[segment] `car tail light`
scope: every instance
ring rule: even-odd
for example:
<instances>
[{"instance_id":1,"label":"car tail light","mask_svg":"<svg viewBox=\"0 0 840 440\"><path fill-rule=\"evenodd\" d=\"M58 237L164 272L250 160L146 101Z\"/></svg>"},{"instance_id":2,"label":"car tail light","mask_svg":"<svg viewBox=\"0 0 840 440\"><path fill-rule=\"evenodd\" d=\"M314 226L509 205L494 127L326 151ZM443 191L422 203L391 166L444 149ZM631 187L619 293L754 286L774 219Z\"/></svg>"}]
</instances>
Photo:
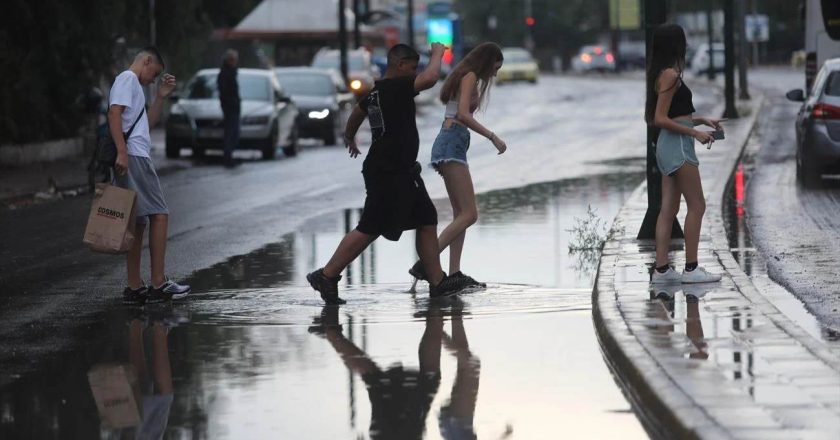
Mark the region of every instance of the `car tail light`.
<instances>
[{"instance_id":1,"label":"car tail light","mask_svg":"<svg viewBox=\"0 0 840 440\"><path fill-rule=\"evenodd\" d=\"M592 59L591 55L585 53L580 56L581 60L585 63L589 63L593 60Z\"/></svg>"},{"instance_id":2,"label":"car tail light","mask_svg":"<svg viewBox=\"0 0 840 440\"><path fill-rule=\"evenodd\" d=\"M840 107L834 106L828 104L822 103L817 103L813 108L812 113L812 117L816 119L829 120L840 120Z\"/></svg>"},{"instance_id":3,"label":"car tail light","mask_svg":"<svg viewBox=\"0 0 840 440\"><path fill-rule=\"evenodd\" d=\"M612 53L607 53L605 58L608 63L612 63L616 60L615 59Z\"/></svg>"},{"instance_id":4,"label":"car tail light","mask_svg":"<svg viewBox=\"0 0 840 440\"><path fill-rule=\"evenodd\" d=\"M600 47L596 47L595 46L594 51L596 55L600 55L602 53L602 49Z\"/></svg>"}]
</instances>

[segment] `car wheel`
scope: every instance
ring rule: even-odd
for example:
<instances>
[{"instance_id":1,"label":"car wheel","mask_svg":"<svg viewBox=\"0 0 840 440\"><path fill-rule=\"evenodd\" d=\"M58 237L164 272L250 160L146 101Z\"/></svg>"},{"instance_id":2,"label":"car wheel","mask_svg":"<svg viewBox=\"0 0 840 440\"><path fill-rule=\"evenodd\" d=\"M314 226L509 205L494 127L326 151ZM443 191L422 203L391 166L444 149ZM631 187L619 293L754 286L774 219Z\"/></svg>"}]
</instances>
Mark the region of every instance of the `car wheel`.
<instances>
[{"instance_id":1,"label":"car wheel","mask_svg":"<svg viewBox=\"0 0 840 440\"><path fill-rule=\"evenodd\" d=\"M192 150L192 157L195 159L203 159L205 156L205 152L204 148L198 147L193 147Z\"/></svg>"},{"instance_id":2,"label":"car wheel","mask_svg":"<svg viewBox=\"0 0 840 440\"><path fill-rule=\"evenodd\" d=\"M275 158L276 156L278 138L277 127L275 126L271 129L271 133L268 138L264 141L263 147L261 151L263 160L270 160Z\"/></svg>"},{"instance_id":3,"label":"car wheel","mask_svg":"<svg viewBox=\"0 0 840 440\"><path fill-rule=\"evenodd\" d=\"M805 188L813 188L818 186L821 182L821 175L819 167L814 166L799 153L797 153L796 168L796 176Z\"/></svg>"},{"instance_id":4,"label":"car wheel","mask_svg":"<svg viewBox=\"0 0 840 440\"><path fill-rule=\"evenodd\" d=\"M180 157L180 147L183 142L171 137L167 136L165 139L165 152L167 158L176 158Z\"/></svg>"},{"instance_id":5,"label":"car wheel","mask_svg":"<svg viewBox=\"0 0 840 440\"><path fill-rule=\"evenodd\" d=\"M336 145L337 141L337 138L335 130L331 129L327 129L323 134L322 139L325 145L325 146L329 146Z\"/></svg>"},{"instance_id":6,"label":"car wheel","mask_svg":"<svg viewBox=\"0 0 840 440\"><path fill-rule=\"evenodd\" d=\"M283 146L283 151L284 155L292 157L297 155L300 150L299 137L300 139L299 132L297 126L293 127L293 132L290 136L290 144L284 147Z\"/></svg>"}]
</instances>

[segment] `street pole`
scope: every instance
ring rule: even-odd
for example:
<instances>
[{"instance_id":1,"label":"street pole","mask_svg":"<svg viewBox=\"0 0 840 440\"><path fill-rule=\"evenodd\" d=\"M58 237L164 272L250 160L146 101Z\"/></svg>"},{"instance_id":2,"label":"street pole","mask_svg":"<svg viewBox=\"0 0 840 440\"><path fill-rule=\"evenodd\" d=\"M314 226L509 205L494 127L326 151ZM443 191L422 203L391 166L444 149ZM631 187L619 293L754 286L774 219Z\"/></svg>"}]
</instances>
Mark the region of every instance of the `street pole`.
<instances>
[{"instance_id":1,"label":"street pole","mask_svg":"<svg viewBox=\"0 0 840 440\"><path fill-rule=\"evenodd\" d=\"M738 47L738 63L739 85L739 99L744 100L749 100L750 96L748 92L747 75L748 66L747 59L747 52L748 48L746 40L745 21L746 7L745 0L737 0L737 13Z\"/></svg>"},{"instance_id":2,"label":"street pole","mask_svg":"<svg viewBox=\"0 0 840 440\"><path fill-rule=\"evenodd\" d=\"M407 0L407 16L408 24L407 22L408 38L408 46L414 47L415 32L414 27L414 0Z\"/></svg>"},{"instance_id":3,"label":"street pole","mask_svg":"<svg viewBox=\"0 0 840 440\"><path fill-rule=\"evenodd\" d=\"M708 77L709 81L714 81L716 77L714 61L714 53L713 44L714 40L713 25L713 1L710 0L708 4L707 13L706 12L707 24L708 42L709 52Z\"/></svg>"},{"instance_id":4,"label":"street pole","mask_svg":"<svg viewBox=\"0 0 840 440\"><path fill-rule=\"evenodd\" d=\"M155 46L156 44L156 29L155 6L155 0L149 0L150 27L150 45Z\"/></svg>"},{"instance_id":5,"label":"street pole","mask_svg":"<svg viewBox=\"0 0 840 440\"><path fill-rule=\"evenodd\" d=\"M353 5L352 5L354 17L354 45L356 49L360 48L361 46L360 17L360 0L353 0Z\"/></svg>"},{"instance_id":6,"label":"street pole","mask_svg":"<svg viewBox=\"0 0 840 440\"><path fill-rule=\"evenodd\" d=\"M347 29L345 17L346 5L346 0L338 0L338 12L339 34L338 34L340 54L340 70L346 84L348 81L348 60Z\"/></svg>"},{"instance_id":7,"label":"street pole","mask_svg":"<svg viewBox=\"0 0 840 440\"><path fill-rule=\"evenodd\" d=\"M525 9L524 13L526 21L526 28L525 39L524 43L525 47L528 51L533 51L534 47L534 41L532 33L532 27L533 27L529 21L533 16L532 0L525 0Z\"/></svg>"},{"instance_id":8,"label":"street pole","mask_svg":"<svg viewBox=\"0 0 840 440\"><path fill-rule=\"evenodd\" d=\"M725 109L723 115L724 118L734 119L739 117L735 103L735 92L734 69L736 61L734 55L734 21L736 16L734 8L734 0L724 0L724 27L725 61Z\"/></svg>"},{"instance_id":9,"label":"street pole","mask_svg":"<svg viewBox=\"0 0 840 440\"><path fill-rule=\"evenodd\" d=\"M759 62L759 50L757 38L754 38L752 44L752 66L758 66ZM751 0L751 4L752 14L754 17L757 16L757 0Z\"/></svg>"},{"instance_id":10,"label":"street pole","mask_svg":"<svg viewBox=\"0 0 840 440\"><path fill-rule=\"evenodd\" d=\"M651 125L647 125L646 157L646 171L648 206L644 219L636 239L654 239L657 219L660 212L662 192L661 184L662 176L658 168L656 158L656 141L659 130ZM667 18L667 3L661 0L645 0L643 4L644 12L644 23L647 49L646 54L650 56L653 33L656 27L666 22ZM682 238L684 234L676 218L672 227L671 238Z\"/></svg>"}]
</instances>

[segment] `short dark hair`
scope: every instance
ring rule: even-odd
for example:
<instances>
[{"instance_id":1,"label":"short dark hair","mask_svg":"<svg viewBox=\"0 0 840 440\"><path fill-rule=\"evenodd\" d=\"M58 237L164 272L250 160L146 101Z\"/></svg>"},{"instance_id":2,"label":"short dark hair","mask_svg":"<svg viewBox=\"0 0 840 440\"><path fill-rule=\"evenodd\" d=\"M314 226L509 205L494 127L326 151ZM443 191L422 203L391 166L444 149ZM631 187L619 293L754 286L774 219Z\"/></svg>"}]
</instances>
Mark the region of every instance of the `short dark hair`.
<instances>
[{"instance_id":1,"label":"short dark hair","mask_svg":"<svg viewBox=\"0 0 840 440\"><path fill-rule=\"evenodd\" d=\"M165 68L164 60L159 50L154 46L146 46L137 53L140 54L145 53L155 56L156 60L161 66Z\"/></svg>"},{"instance_id":2,"label":"short dark hair","mask_svg":"<svg viewBox=\"0 0 840 440\"><path fill-rule=\"evenodd\" d=\"M388 57L388 67L395 67L399 61L407 60L418 61L420 57L418 52L409 45L400 43L393 46L388 52L387 59Z\"/></svg>"}]
</instances>

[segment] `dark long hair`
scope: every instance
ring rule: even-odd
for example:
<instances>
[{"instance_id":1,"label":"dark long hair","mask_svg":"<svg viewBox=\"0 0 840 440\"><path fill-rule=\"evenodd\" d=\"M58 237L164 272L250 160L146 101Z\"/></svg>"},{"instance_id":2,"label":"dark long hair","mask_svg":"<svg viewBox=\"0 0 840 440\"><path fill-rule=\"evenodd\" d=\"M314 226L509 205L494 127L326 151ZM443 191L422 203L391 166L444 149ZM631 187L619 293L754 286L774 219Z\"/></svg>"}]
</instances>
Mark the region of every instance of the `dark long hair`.
<instances>
[{"instance_id":1,"label":"dark long hair","mask_svg":"<svg viewBox=\"0 0 840 440\"><path fill-rule=\"evenodd\" d=\"M680 26L673 24L664 24L657 27L653 33L653 38L648 59L646 79L646 100L645 119L648 124L653 123L657 100L656 83L662 71L668 68L676 69L681 78L685 65L686 45L686 39L684 31Z\"/></svg>"},{"instance_id":2,"label":"dark long hair","mask_svg":"<svg viewBox=\"0 0 840 440\"><path fill-rule=\"evenodd\" d=\"M456 96L460 87L462 78L469 72L474 72L478 78L479 98L479 108L484 101L488 91L494 72L494 65L504 60L501 48L496 44L491 42L487 42L479 45L472 49L455 67L449 74L442 87L440 94L441 101L445 104Z\"/></svg>"}]
</instances>

